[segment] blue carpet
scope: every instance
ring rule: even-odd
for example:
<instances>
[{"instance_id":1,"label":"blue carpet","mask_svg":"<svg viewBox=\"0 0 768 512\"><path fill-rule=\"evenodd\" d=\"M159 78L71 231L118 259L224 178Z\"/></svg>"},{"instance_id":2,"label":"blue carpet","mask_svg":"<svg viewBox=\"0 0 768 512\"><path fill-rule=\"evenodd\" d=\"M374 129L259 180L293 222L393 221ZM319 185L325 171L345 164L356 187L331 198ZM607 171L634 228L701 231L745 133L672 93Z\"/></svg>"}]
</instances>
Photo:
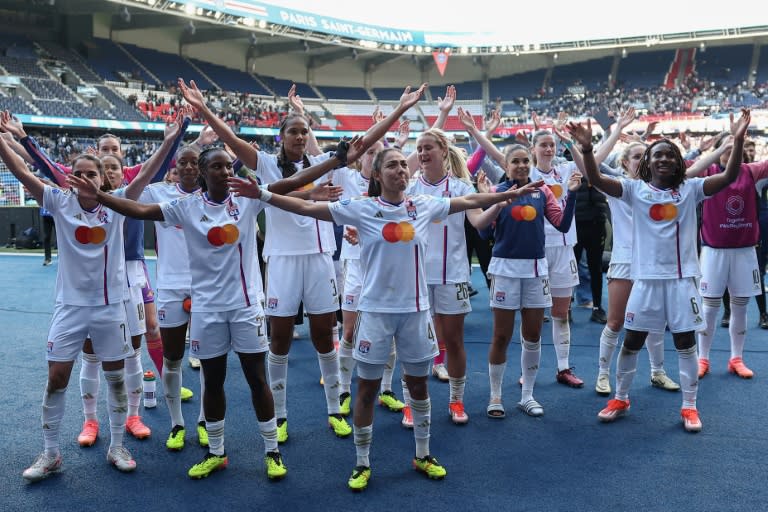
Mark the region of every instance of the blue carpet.
<instances>
[{"instance_id":1,"label":"blue carpet","mask_svg":"<svg viewBox=\"0 0 768 512\"><path fill-rule=\"evenodd\" d=\"M80 448L75 441L82 423L76 364L67 393L67 409L60 434L65 470L41 483L26 485L20 474L41 450L40 406L46 378L45 343L51 313L57 263L42 268L42 257L4 255L0 257L1 320L0 427L8 436L0 466L0 511L59 509L84 511L264 509L279 510L393 510L435 506L442 510L485 509L530 511L723 510L736 506L746 510L764 510L768 492L762 478L768 448L763 442L765 378L768 373L768 332L756 328L757 309L751 301L745 360L757 375L748 382L727 374L728 346L727 330L718 326L711 358L712 372L701 383L698 403L705 429L699 434L684 433L679 418L681 395L651 388L647 355L643 351L631 395L632 413L614 424L600 424L595 416L607 401L593 392L601 325L589 322L589 309L574 308L571 362L586 383L583 389L569 389L554 382L556 367L550 324L544 325L542 361L534 396L546 408L543 418L530 418L517 410L520 345L517 328L510 346L504 391L507 419L500 421L485 417L488 396L487 355L491 324L486 285L476 269L472 277L479 294L471 300L475 310L467 319L465 332L468 362L466 404L471 420L465 427L453 426L447 413L448 386L430 378L433 409L431 451L449 471L445 481L430 481L409 467L414 449L413 434L400 426L400 416L377 407L371 456L373 476L367 491L356 495L346 490L346 481L355 462L353 440L335 438L327 427L317 359L303 327L290 352L288 400L290 440L281 449L290 472L283 482L270 483L263 472L261 439L237 357L231 356L226 388L228 403L225 444L230 460L229 469L197 482L186 477L186 470L206 453L196 443L195 426L200 396L182 406L188 427L186 448L180 453L167 452L164 445L171 423L163 400L142 415L154 434L147 440L125 439L139 466L134 474L121 474L107 463L108 423L103 379L99 408L102 435L92 448ZM668 334L665 353L667 372L677 380L677 357ZM184 384L198 393L197 373L184 365ZM144 368L152 368L145 351ZM398 378L394 390L402 397Z\"/></svg>"}]
</instances>

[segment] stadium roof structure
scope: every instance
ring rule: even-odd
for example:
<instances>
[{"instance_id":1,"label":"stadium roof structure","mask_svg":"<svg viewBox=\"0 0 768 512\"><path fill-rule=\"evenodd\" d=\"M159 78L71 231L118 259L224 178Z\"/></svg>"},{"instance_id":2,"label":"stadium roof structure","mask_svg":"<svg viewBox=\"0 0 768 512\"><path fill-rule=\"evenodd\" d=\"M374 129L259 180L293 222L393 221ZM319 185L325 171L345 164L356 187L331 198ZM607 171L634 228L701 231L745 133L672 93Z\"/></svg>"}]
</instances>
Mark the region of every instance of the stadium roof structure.
<instances>
[{"instance_id":1,"label":"stadium roof structure","mask_svg":"<svg viewBox=\"0 0 768 512\"><path fill-rule=\"evenodd\" d=\"M0 0L0 10L26 11L53 18L53 26L64 27L69 20L88 17L92 20L92 35L219 64L226 67L317 85L365 87L388 87L425 82L438 85L500 77L548 67L555 61L560 65L615 55L664 49L741 44L768 45L768 15L756 7L748 16L734 21L712 9L715 20L699 24L700 29L670 31L671 27L697 27L688 18L682 18L669 25L670 13L660 10L656 23L626 23L634 28L634 34L608 37L604 34L621 32L620 12L612 11L615 22L608 24L601 21L603 13L596 14L586 35L563 41L565 32L546 29L544 39L538 40L522 34L520 26L536 22L505 2L489 2L483 7L486 16L509 20L509 34L503 37L482 27L474 31L382 27L352 20L355 12L380 9L380 2L356 2L357 9L339 9L336 17L296 9L297 1L272 0L268 3L236 0ZM556 2L546 5L551 14L577 25L572 2L568 9L558 9ZM447 64L444 74L438 73L434 52L444 52ZM402 19L426 19L412 16L410 11L403 11ZM320 12L319 2L303 3ZM465 12L453 9L453 17L461 19ZM735 26L710 27L750 19ZM598 30L598 26L616 27L615 31ZM689 17L695 20L701 10L700 6ZM339 5L346 2L326 2L324 7ZM644 2L644 11L653 10ZM463 10L476 11L465 4ZM387 3L387 9L398 10Z\"/></svg>"}]
</instances>

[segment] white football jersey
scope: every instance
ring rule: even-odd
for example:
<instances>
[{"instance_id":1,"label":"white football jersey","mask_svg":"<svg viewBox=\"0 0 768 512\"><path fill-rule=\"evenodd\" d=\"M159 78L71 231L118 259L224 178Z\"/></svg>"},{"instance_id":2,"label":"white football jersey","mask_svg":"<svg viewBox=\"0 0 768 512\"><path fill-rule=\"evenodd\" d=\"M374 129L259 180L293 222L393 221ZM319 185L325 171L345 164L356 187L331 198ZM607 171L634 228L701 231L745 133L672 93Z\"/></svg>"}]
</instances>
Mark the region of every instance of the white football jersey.
<instances>
[{"instance_id":1,"label":"white football jersey","mask_svg":"<svg viewBox=\"0 0 768 512\"><path fill-rule=\"evenodd\" d=\"M78 306L95 306L120 303L128 298L123 236L124 216L99 204L93 211L85 210L80 206L76 195L69 191L45 185L43 196L43 207L53 214L56 225L59 261L56 285L56 303ZM124 188L114 194L124 196Z\"/></svg>"},{"instance_id":2,"label":"white football jersey","mask_svg":"<svg viewBox=\"0 0 768 512\"><path fill-rule=\"evenodd\" d=\"M449 215L446 219L432 223L428 230L428 242L426 260L427 284L445 284L464 283L469 281L470 269L466 251L466 241L464 223L466 215L463 211ZM463 196L475 193L474 186L448 174L435 184L426 181L422 175L409 186L408 194L450 198Z\"/></svg>"},{"instance_id":3,"label":"white football jersey","mask_svg":"<svg viewBox=\"0 0 768 512\"><path fill-rule=\"evenodd\" d=\"M189 258L183 229L180 224L172 225L161 222L155 222L156 253L157 253L156 288L167 290L190 289L192 279L190 271ZM176 183L157 183L147 186L139 198L139 202L146 203L160 203L167 202L184 197L191 194L186 192Z\"/></svg>"},{"instance_id":4,"label":"white football jersey","mask_svg":"<svg viewBox=\"0 0 768 512\"><path fill-rule=\"evenodd\" d=\"M568 181L573 173L577 170L576 164L572 162L568 162L553 167L549 172L545 172L535 167L531 168L530 177L531 181L544 180L545 185L549 187L560 204L560 208L564 210L569 192L568 187ZM545 232L545 247L571 246L575 245L577 241L576 230L576 222L574 218L568 233L562 233L555 228L548 220L545 220L544 226Z\"/></svg>"},{"instance_id":5,"label":"white football jersey","mask_svg":"<svg viewBox=\"0 0 768 512\"><path fill-rule=\"evenodd\" d=\"M612 247L610 264L630 264L632 261L632 251L634 234L633 232L632 211L630 206L619 198L614 197L606 194L606 199L609 206L611 215L612 237ZM619 180L623 183L629 179L620 176Z\"/></svg>"},{"instance_id":6,"label":"white football jersey","mask_svg":"<svg viewBox=\"0 0 768 512\"><path fill-rule=\"evenodd\" d=\"M229 311L259 304L259 299L263 295L261 275L255 252L256 242L256 217L263 208L262 201L229 195L223 203L211 202L205 193L196 193L161 204L166 226L180 225L183 229L188 254L193 255L190 262L192 299L192 313Z\"/></svg>"},{"instance_id":7,"label":"white football jersey","mask_svg":"<svg viewBox=\"0 0 768 512\"><path fill-rule=\"evenodd\" d=\"M703 188L704 178L689 178L676 189L661 190L641 180L622 180L623 193L621 199L630 205L632 211L634 244L632 253L631 272L632 279L666 279L700 277L700 270L697 249L697 219L696 212L698 203L705 199Z\"/></svg>"},{"instance_id":8,"label":"white football jersey","mask_svg":"<svg viewBox=\"0 0 768 512\"><path fill-rule=\"evenodd\" d=\"M367 196L370 180L362 175L362 173L352 168L344 167L333 171L333 185L343 187L343 192L340 199L349 199ZM360 244L352 245L343 238L340 259L360 259Z\"/></svg>"},{"instance_id":9,"label":"white football jersey","mask_svg":"<svg viewBox=\"0 0 768 512\"><path fill-rule=\"evenodd\" d=\"M329 207L335 222L340 225L347 224L357 227L361 244L362 289L358 306L358 311L374 311L380 313L403 313L429 310L429 300L425 269L425 259L429 224L447 218L451 204L448 198L435 198L421 195L407 197L401 204L390 204L379 198L360 198L329 203Z\"/></svg>"},{"instance_id":10,"label":"white football jersey","mask_svg":"<svg viewBox=\"0 0 768 512\"><path fill-rule=\"evenodd\" d=\"M265 259L273 255L290 255L311 254L327 252L332 253L336 251L336 241L331 223L304 216L298 215L276 208L266 208L266 225L265 242L263 253ZM256 174L264 186L282 179L282 172L277 165L277 155L270 154L260 151L258 155L258 162ZM323 162L329 158L331 154L323 154L316 156L308 155L309 162L313 165ZM317 180L308 187L327 181L328 175ZM302 171L302 161L295 162L298 173Z\"/></svg>"}]
</instances>

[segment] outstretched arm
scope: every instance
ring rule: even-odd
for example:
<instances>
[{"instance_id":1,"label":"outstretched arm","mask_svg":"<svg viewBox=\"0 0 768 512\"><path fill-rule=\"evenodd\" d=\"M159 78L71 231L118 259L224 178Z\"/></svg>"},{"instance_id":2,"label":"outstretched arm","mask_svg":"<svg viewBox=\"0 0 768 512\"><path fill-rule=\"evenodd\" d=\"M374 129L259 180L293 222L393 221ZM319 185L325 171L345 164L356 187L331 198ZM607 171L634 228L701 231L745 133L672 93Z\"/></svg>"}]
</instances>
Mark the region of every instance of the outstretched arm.
<instances>
[{"instance_id":1,"label":"outstretched arm","mask_svg":"<svg viewBox=\"0 0 768 512\"><path fill-rule=\"evenodd\" d=\"M450 200L450 214L455 213L474 208L487 208L501 202L508 204L515 199L524 195L530 194L536 191L544 184L543 179L535 182L531 182L520 188L513 187L501 193L478 193L452 198Z\"/></svg>"},{"instance_id":2,"label":"outstretched arm","mask_svg":"<svg viewBox=\"0 0 768 512\"><path fill-rule=\"evenodd\" d=\"M229 186L233 193L237 196L259 199L266 203L286 211L300 215L311 217L321 220L334 222L327 203L323 202L319 203L312 203L296 198L273 193L262 189L252 177L248 176L245 180L237 178L229 178Z\"/></svg>"},{"instance_id":3,"label":"outstretched arm","mask_svg":"<svg viewBox=\"0 0 768 512\"><path fill-rule=\"evenodd\" d=\"M149 203L139 203L130 199L121 198L109 193L104 192L95 187L93 183L88 180L73 174L67 175L67 180L70 185L78 190L78 194L80 198L88 200L94 200L115 211L123 215L139 219L158 221L164 221L164 216L159 204Z\"/></svg>"},{"instance_id":4,"label":"outstretched arm","mask_svg":"<svg viewBox=\"0 0 768 512\"><path fill-rule=\"evenodd\" d=\"M572 122L568 124L566 128L575 141L579 144L582 155L583 164L583 168L591 184L597 187L605 193L615 197L620 197L623 191L621 183L617 180L608 177L600 173L593 152L593 148L591 143L592 137L591 121L589 119L586 126Z\"/></svg>"},{"instance_id":5,"label":"outstretched arm","mask_svg":"<svg viewBox=\"0 0 768 512\"><path fill-rule=\"evenodd\" d=\"M720 191L735 181L738 177L743 157L743 147L746 134L751 118L751 114L749 109L742 109L741 117L732 123L733 138L733 148L724 172L705 178L703 189L705 195L710 196Z\"/></svg>"}]
</instances>

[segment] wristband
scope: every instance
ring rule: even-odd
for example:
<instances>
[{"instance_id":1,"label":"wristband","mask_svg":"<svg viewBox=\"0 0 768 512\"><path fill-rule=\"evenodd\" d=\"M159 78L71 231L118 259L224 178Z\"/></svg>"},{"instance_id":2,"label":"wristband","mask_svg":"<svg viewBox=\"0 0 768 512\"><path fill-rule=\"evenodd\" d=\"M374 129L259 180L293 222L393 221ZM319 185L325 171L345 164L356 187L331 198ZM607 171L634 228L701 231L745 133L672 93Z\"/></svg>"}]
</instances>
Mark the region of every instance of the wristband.
<instances>
[{"instance_id":1,"label":"wristband","mask_svg":"<svg viewBox=\"0 0 768 512\"><path fill-rule=\"evenodd\" d=\"M265 189L261 189L260 197L259 198L262 202L269 203L273 195L273 193Z\"/></svg>"},{"instance_id":2,"label":"wristband","mask_svg":"<svg viewBox=\"0 0 768 512\"><path fill-rule=\"evenodd\" d=\"M336 151L334 156L339 162L338 168L347 166L347 153L350 147L349 142L343 140L338 143Z\"/></svg>"},{"instance_id":3,"label":"wristband","mask_svg":"<svg viewBox=\"0 0 768 512\"><path fill-rule=\"evenodd\" d=\"M562 143L564 147L570 150L573 146L573 143L570 141L566 141L568 140L562 142Z\"/></svg>"}]
</instances>

